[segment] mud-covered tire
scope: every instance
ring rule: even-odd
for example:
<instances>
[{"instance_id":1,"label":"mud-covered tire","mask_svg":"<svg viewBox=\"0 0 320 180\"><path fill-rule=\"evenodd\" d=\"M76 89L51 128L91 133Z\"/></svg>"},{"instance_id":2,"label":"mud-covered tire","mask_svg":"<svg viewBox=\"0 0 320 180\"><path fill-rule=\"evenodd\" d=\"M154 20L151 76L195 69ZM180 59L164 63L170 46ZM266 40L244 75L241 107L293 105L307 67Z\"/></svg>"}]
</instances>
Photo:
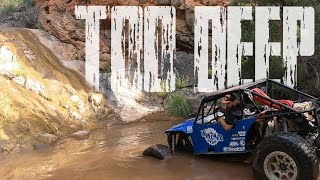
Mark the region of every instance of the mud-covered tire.
<instances>
[{"instance_id":1,"label":"mud-covered tire","mask_svg":"<svg viewBox=\"0 0 320 180\"><path fill-rule=\"evenodd\" d=\"M160 144L156 144L151 146L144 150L143 155L148 156L154 157L161 160L168 158L172 153L170 148L164 145Z\"/></svg>"},{"instance_id":2,"label":"mud-covered tire","mask_svg":"<svg viewBox=\"0 0 320 180\"><path fill-rule=\"evenodd\" d=\"M297 179L301 179L310 180L317 179L319 169L315 147L309 143L304 139L300 136L296 134L285 132L281 132L267 137L258 145L253 154L253 167L254 175L256 179L277 179L276 177L281 175L275 172L279 172L283 173L282 175L286 174ZM292 173L294 169L298 170L296 174ZM273 162L271 158L275 158ZM282 159L278 158L282 156ZM275 176L271 175L275 173ZM285 164L286 166L282 165Z\"/></svg>"}]
</instances>

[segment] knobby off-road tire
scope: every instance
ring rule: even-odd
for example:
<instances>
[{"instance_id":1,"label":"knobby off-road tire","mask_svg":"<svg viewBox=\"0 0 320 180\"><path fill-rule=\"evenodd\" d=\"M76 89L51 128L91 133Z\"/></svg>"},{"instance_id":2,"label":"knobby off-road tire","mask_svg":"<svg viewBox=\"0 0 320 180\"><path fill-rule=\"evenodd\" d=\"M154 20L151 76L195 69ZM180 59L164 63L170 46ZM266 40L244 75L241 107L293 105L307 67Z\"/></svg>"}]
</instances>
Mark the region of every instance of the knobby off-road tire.
<instances>
[{"instance_id":1,"label":"knobby off-road tire","mask_svg":"<svg viewBox=\"0 0 320 180\"><path fill-rule=\"evenodd\" d=\"M172 153L171 154L171 149L168 147L164 145L160 144L155 144L157 145L153 145L147 148L143 153L143 155L148 156L154 157L161 160L168 158Z\"/></svg>"},{"instance_id":2,"label":"knobby off-road tire","mask_svg":"<svg viewBox=\"0 0 320 180\"><path fill-rule=\"evenodd\" d=\"M295 179L312 180L317 179L319 168L318 164L317 157L314 146L312 145L300 136L296 134L286 132L282 132L270 136L265 138L258 146L255 150L253 154L253 167L254 175L256 179Z\"/></svg>"}]
</instances>

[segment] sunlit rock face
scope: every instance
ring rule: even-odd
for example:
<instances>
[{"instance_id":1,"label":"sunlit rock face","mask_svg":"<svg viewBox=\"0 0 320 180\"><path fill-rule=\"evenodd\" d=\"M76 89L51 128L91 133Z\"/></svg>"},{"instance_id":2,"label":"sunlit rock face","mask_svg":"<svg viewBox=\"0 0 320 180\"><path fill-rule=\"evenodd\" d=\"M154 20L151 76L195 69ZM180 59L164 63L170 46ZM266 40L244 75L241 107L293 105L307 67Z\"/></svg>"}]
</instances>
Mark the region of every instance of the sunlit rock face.
<instances>
[{"instance_id":1,"label":"sunlit rock face","mask_svg":"<svg viewBox=\"0 0 320 180\"><path fill-rule=\"evenodd\" d=\"M102 103L97 104L89 102L89 95L92 91L87 85L83 75L75 71L64 66L63 62L47 47L40 42L41 37L37 37L34 33L26 29L8 29L0 33L0 82L1 86L0 101L0 141L2 142L0 146L0 151L9 151L19 144L29 143L34 144L34 147L41 147L37 144L54 144L59 138L67 135L82 129L89 129L96 126L96 119L98 119L103 115L104 119L109 114L106 103ZM99 101L105 101L105 97L103 99Z\"/></svg>"},{"instance_id":2,"label":"sunlit rock face","mask_svg":"<svg viewBox=\"0 0 320 180\"><path fill-rule=\"evenodd\" d=\"M228 0L134 0L130 1L124 0L115 0L103 1L99 0L83 1L74 0L68 1L61 1L50 0L46 1L37 1L40 10L39 17L39 21L42 25L44 29L61 41L72 46L77 50L73 52L73 60L79 60L84 61L85 54L84 50L85 44L85 26L86 24L84 20L77 20L75 17L75 5L102 5L109 6L110 10L114 6L139 6L143 7L150 6L175 6L177 13L176 18L176 39L177 51L176 55L175 66L179 74L188 80L187 85L192 86L194 82L193 75L193 47L194 37L193 33L194 19L194 6L216 5L225 6L228 4ZM101 20L100 35L100 51L99 55L100 59L100 92L107 93L108 97L113 103L115 110L119 115L123 121L132 121L140 118L145 115L158 110L163 110L164 104L164 98L159 96L155 93L152 94L148 93L135 92L127 89L122 89L116 92L110 91L110 71L111 57L110 53L111 47L111 19L109 15L106 20ZM76 66L72 66L78 61L67 61L63 63L76 70ZM54 49L53 45L50 49ZM61 51L64 53L69 51ZM67 48L74 49L69 47Z\"/></svg>"},{"instance_id":3,"label":"sunlit rock face","mask_svg":"<svg viewBox=\"0 0 320 180\"><path fill-rule=\"evenodd\" d=\"M2 46L0 49L0 74L5 75L11 77L15 74L13 73L19 69L19 65L17 60L17 56L12 52L5 46Z\"/></svg>"},{"instance_id":4,"label":"sunlit rock face","mask_svg":"<svg viewBox=\"0 0 320 180\"><path fill-rule=\"evenodd\" d=\"M207 5L226 6L230 2L227 0L129 0L113 0L103 1L99 0L83 1L74 0L68 1L63 1L49 0L47 1L39 1L36 3L39 8L39 21L45 30L56 37L63 42L67 43L75 47L78 51L73 52L73 56L80 60L84 60L85 56L84 48L85 46L85 26L86 24L84 20L77 20L75 17L75 5L100 5L109 6L110 10L114 6L139 6L143 7L150 6L174 6L177 12L176 19L176 32L177 50L193 53L193 46L194 6L203 6ZM106 20L101 20L100 36L100 54L99 52L100 60L100 70L103 72L110 72L111 31L111 19L109 15Z\"/></svg>"}]
</instances>

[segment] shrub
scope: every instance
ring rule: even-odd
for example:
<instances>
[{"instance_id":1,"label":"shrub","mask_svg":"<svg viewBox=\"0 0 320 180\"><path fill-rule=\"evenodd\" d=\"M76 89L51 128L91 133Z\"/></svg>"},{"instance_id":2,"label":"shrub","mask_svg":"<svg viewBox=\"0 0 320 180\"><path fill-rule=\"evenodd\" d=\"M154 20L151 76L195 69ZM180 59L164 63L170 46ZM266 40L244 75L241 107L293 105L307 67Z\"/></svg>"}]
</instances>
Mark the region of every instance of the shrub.
<instances>
[{"instance_id":1,"label":"shrub","mask_svg":"<svg viewBox=\"0 0 320 180\"><path fill-rule=\"evenodd\" d=\"M208 70L208 78L211 79L212 79L212 69L210 67Z\"/></svg>"},{"instance_id":2,"label":"shrub","mask_svg":"<svg viewBox=\"0 0 320 180\"><path fill-rule=\"evenodd\" d=\"M71 59L74 60L82 60L83 59L82 55L80 51L78 51L76 52L71 55Z\"/></svg>"},{"instance_id":3,"label":"shrub","mask_svg":"<svg viewBox=\"0 0 320 180\"><path fill-rule=\"evenodd\" d=\"M188 78L183 77L185 76L180 76L178 72L176 78L176 84L175 84L177 89L181 89L186 87L188 84Z\"/></svg>"},{"instance_id":4,"label":"shrub","mask_svg":"<svg viewBox=\"0 0 320 180\"><path fill-rule=\"evenodd\" d=\"M190 102L186 97L187 96L177 93L173 93L169 98L169 111L173 114L177 115L181 115L186 116L192 112L192 106Z\"/></svg>"},{"instance_id":5,"label":"shrub","mask_svg":"<svg viewBox=\"0 0 320 180\"><path fill-rule=\"evenodd\" d=\"M2 2L0 4L0 9L3 9L4 12L10 14L14 12L18 9L22 7L28 8L32 7L34 3L33 0L2 0Z\"/></svg>"},{"instance_id":6,"label":"shrub","mask_svg":"<svg viewBox=\"0 0 320 180\"><path fill-rule=\"evenodd\" d=\"M163 80L161 80L160 84L161 88L161 92L157 92L156 94L158 94L156 95L164 99L167 95L166 88L166 82Z\"/></svg>"}]
</instances>

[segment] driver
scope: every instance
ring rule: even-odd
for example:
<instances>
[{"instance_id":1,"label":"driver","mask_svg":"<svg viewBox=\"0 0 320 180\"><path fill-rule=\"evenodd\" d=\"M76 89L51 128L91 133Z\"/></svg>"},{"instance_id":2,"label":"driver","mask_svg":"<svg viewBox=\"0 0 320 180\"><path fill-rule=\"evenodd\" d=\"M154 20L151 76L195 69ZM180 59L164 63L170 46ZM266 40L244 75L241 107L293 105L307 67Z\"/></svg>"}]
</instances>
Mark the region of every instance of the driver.
<instances>
[{"instance_id":1,"label":"driver","mask_svg":"<svg viewBox=\"0 0 320 180\"><path fill-rule=\"evenodd\" d=\"M225 131L230 131L238 118L239 117L234 114L237 112L241 112L241 107L239 102L237 98L232 94L227 94L221 102L221 103L225 104L226 108L221 110L224 112L224 116L218 118L219 121Z\"/></svg>"}]
</instances>

